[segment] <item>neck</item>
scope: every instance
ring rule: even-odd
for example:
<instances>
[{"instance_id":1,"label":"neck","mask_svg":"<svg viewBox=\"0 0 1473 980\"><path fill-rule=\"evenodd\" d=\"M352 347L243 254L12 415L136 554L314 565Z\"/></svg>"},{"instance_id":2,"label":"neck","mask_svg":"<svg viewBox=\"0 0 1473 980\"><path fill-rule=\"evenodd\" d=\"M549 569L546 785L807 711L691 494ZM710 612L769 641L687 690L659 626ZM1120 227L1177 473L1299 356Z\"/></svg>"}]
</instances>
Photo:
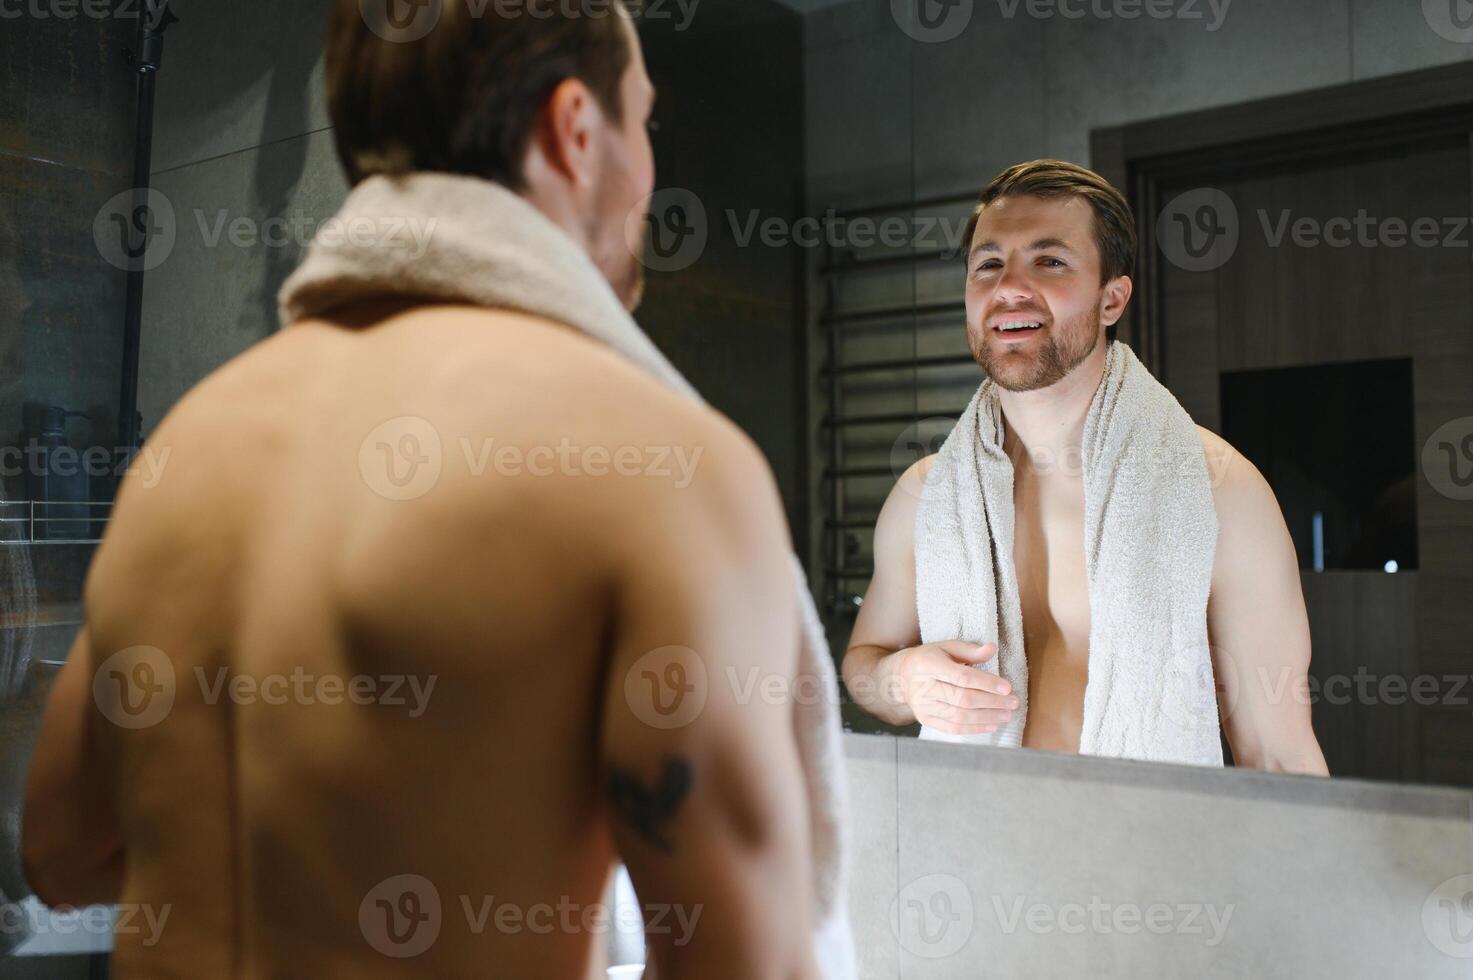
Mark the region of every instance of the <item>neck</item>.
<instances>
[{"instance_id":1,"label":"neck","mask_svg":"<svg viewBox=\"0 0 1473 980\"><path fill-rule=\"evenodd\" d=\"M1080 447L1085 420L1104 374L1107 344L1103 339L1091 354L1060 381L1046 388L1023 392L1000 390L999 399L1005 426L1005 449L1015 461L1042 453L1053 458Z\"/></svg>"},{"instance_id":2,"label":"neck","mask_svg":"<svg viewBox=\"0 0 1473 980\"><path fill-rule=\"evenodd\" d=\"M545 181L528 180L528 186L518 194L559 228L586 253L591 246L587 226L570 195L548 188Z\"/></svg>"}]
</instances>

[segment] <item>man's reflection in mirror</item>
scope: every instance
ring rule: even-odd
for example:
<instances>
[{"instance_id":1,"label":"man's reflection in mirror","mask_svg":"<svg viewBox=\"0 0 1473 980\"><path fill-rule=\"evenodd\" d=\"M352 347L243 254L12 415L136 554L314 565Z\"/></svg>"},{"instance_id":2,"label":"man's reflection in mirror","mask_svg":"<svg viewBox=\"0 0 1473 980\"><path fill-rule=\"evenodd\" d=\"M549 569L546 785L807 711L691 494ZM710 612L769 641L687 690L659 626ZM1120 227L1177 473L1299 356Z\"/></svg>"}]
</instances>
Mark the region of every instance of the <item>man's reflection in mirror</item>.
<instances>
[{"instance_id":1,"label":"man's reflection in mirror","mask_svg":"<svg viewBox=\"0 0 1473 980\"><path fill-rule=\"evenodd\" d=\"M985 187L966 234L966 340L986 379L942 448L905 471L880 513L874 536L875 569L844 660L845 680L857 702L888 724L920 724L923 738L1214 766L1222 764L1224 734L1235 764L1279 772L1328 774L1302 692L1310 660L1310 636L1295 550L1274 494L1258 470L1223 439L1198 425L1115 334L1133 294L1134 218L1124 197L1099 175L1069 162L1040 160L1010 167Z\"/></svg>"}]
</instances>

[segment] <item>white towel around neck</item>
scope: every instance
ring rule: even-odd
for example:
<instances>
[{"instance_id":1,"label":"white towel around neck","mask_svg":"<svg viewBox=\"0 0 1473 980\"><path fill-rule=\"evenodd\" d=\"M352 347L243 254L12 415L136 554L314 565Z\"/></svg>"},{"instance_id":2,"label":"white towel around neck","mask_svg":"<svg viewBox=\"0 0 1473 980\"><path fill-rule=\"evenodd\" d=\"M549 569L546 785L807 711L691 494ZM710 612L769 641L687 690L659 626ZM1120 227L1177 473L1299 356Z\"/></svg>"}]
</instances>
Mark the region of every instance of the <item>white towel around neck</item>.
<instances>
[{"instance_id":1,"label":"white towel around neck","mask_svg":"<svg viewBox=\"0 0 1473 980\"><path fill-rule=\"evenodd\" d=\"M585 251L526 200L496 183L464 176L423 172L396 179L374 176L354 187L334 220L324 223L301 266L288 278L279 295L282 324L374 298L408 296L519 311L565 324L601 341L665 385L699 401L699 395L637 325ZM834 665L800 564L793 557L793 579L803 612L803 646L795 691L821 691L823 695L795 697L794 727L807 790L816 922L815 951L825 979L846 980L857 974L846 906L843 823L845 779Z\"/></svg>"},{"instance_id":2,"label":"white towel around neck","mask_svg":"<svg viewBox=\"0 0 1473 980\"><path fill-rule=\"evenodd\" d=\"M1187 413L1122 342L1109 343L1104 374L1085 419L1080 456L1084 489L1084 553L1090 605L1089 655L1080 749L1082 754L1222 766L1220 728L1206 616L1218 527L1201 437ZM1014 559L1013 463L1003 449L1004 423L997 384L985 380L940 451L925 482L915 524L917 609L923 643L957 640L999 644L998 655L980 667L1007 678L1021 702L1011 722L992 735L955 736L924 727L922 738L1005 746L1020 746L1027 720L1029 675Z\"/></svg>"}]
</instances>

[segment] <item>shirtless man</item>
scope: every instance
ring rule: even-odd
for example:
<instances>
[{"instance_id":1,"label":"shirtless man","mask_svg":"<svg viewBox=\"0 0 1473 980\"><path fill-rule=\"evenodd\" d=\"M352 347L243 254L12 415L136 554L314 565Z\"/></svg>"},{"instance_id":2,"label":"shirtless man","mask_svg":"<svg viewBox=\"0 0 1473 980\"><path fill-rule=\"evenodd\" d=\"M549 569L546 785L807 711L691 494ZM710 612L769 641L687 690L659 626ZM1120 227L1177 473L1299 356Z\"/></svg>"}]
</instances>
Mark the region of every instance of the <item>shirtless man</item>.
<instances>
[{"instance_id":1,"label":"shirtless man","mask_svg":"<svg viewBox=\"0 0 1473 980\"><path fill-rule=\"evenodd\" d=\"M1084 494L1079 466L1034 466L1034 460L1078 460L1084 421L1105 370L1107 343L1132 294L1133 221L1126 201L1097 174L1058 161L1040 161L1007 171L982 198L969 241L966 298L968 342L977 361L999 387L1007 453L1014 462L1015 560L1029 677L1024 746L1062 752L1079 752L1091 622L1084 550ZM1327 774L1305 701L1292 695L1308 671L1310 638L1293 544L1271 490L1254 466L1215 434L1199 427L1219 528L1207 615L1215 675L1238 679L1221 719L1237 765L1284 772ZM1019 705L1006 679L968 667L994 657L997 647L953 640L921 645L916 599L915 524L922 488L936 456L910 466L884 504L874 532L874 576L859 613L842 669L854 699L890 725L917 723L951 735L995 732ZM1003 334L1001 323L1027 320L1040 327Z\"/></svg>"},{"instance_id":2,"label":"shirtless man","mask_svg":"<svg viewBox=\"0 0 1473 980\"><path fill-rule=\"evenodd\" d=\"M85 586L85 624L51 697L29 783L24 852L31 885L47 904L121 903L167 917L159 934L117 932L113 965L118 977L602 977L610 911L599 905L619 859L629 867L646 913L651 975L671 977L812 977L806 806L790 708L711 685L703 711L675 728L649 724L624 688L631 667L650 651L675 645L698 651L712 676L793 676L801 626L780 499L759 450L725 418L671 391L597 341L542 319L472 306L372 302L327 319L298 321L213 373L174 407L149 442L170 457L157 486L128 478ZM554 2L538 16L467 16L465 5L446 1L427 50L372 38L354 0L338 0L328 36L329 93L345 165L406 158L494 173L581 245L631 308L640 293L639 267L625 240L625 218L652 190L651 87L629 15L567 17ZM439 482L416 500L389 500L360 473L360 447L384 420L411 415L435 427L446 444ZM703 448L691 480L531 469L534 449L572 446ZM456 447L459 437L527 450L524 475L476 475Z\"/></svg>"}]
</instances>

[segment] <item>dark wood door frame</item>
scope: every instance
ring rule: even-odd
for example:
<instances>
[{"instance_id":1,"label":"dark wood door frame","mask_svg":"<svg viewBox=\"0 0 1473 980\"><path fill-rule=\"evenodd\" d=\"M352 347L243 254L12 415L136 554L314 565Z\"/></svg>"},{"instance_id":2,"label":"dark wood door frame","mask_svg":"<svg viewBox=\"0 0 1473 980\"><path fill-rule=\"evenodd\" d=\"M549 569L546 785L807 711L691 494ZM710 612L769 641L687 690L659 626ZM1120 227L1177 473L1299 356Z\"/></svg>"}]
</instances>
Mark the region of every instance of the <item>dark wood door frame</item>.
<instances>
[{"instance_id":1,"label":"dark wood door frame","mask_svg":"<svg viewBox=\"0 0 1473 980\"><path fill-rule=\"evenodd\" d=\"M1139 241L1135 299L1121 324L1120 335L1159 377L1165 369L1159 270L1163 257L1156 240L1155 217L1160 211L1162 184L1213 176L1232 176L1269 166L1460 138L1469 146L1470 172L1473 176L1473 63L1467 62L1095 130L1091 134L1092 167L1128 195L1137 218Z\"/></svg>"}]
</instances>

